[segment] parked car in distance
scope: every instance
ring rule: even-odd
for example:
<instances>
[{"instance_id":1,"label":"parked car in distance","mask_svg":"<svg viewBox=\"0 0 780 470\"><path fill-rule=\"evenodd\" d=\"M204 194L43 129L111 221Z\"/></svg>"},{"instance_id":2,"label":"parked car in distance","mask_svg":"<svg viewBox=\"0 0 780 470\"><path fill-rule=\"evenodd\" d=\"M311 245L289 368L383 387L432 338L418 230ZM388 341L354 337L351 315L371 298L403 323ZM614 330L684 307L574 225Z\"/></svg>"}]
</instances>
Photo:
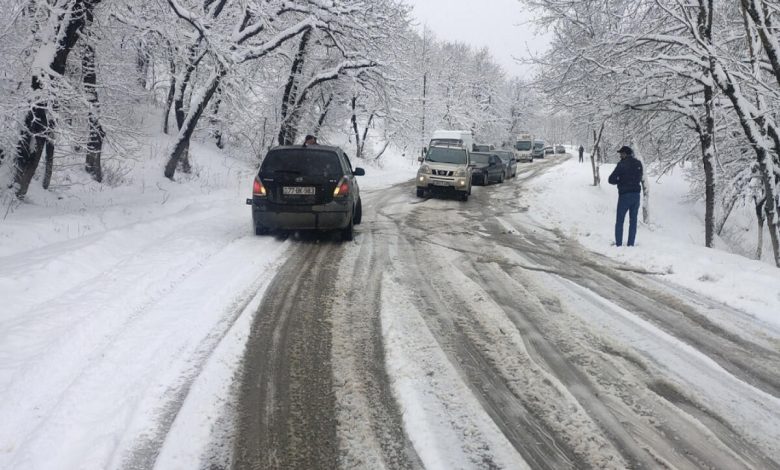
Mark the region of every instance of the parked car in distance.
<instances>
[{"instance_id":1,"label":"parked car in distance","mask_svg":"<svg viewBox=\"0 0 780 470\"><path fill-rule=\"evenodd\" d=\"M564 146L559 144L555 146L555 153L561 154L565 154L566 152L566 150Z\"/></svg>"},{"instance_id":2,"label":"parked car in distance","mask_svg":"<svg viewBox=\"0 0 780 470\"><path fill-rule=\"evenodd\" d=\"M553 146L551 145L546 145L544 148L544 155L550 155L555 154L555 151Z\"/></svg>"},{"instance_id":3,"label":"parked car in distance","mask_svg":"<svg viewBox=\"0 0 780 470\"><path fill-rule=\"evenodd\" d=\"M469 151L460 144L452 145L432 146L428 148L425 155L419 158L422 163L417 173L416 184L416 191L417 197L424 197L428 193L448 193L456 195L463 201L467 201L471 191L471 172Z\"/></svg>"},{"instance_id":4,"label":"parked car in distance","mask_svg":"<svg viewBox=\"0 0 780 470\"><path fill-rule=\"evenodd\" d=\"M341 148L316 145L307 147L297 146L283 146L272 148L266 155L253 184L253 196L245 202L252 207L253 224L257 235L267 234L272 230L340 230L342 240L353 240L353 227L362 221L362 206L356 176L363 176L366 172L361 168L353 169L347 156Z\"/></svg>"},{"instance_id":5,"label":"parked car in distance","mask_svg":"<svg viewBox=\"0 0 780 470\"><path fill-rule=\"evenodd\" d=\"M505 166L505 178L513 178L516 176L517 168L517 161L514 152L510 150L496 150L492 152L500 157L503 162Z\"/></svg>"},{"instance_id":6,"label":"parked car in distance","mask_svg":"<svg viewBox=\"0 0 780 470\"><path fill-rule=\"evenodd\" d=\"M545 146L545 142L542 140L534 140L532 152L532 158L544 158L545 154L544 150Z\"/></svg>"},{"instance_id":7,"label":"parked car in distance","mask_svg":"<svg viewBox=\"0 0 780 470\"><path fill-rule=\"evenodd\" d=\"M506 173L505 165L499 156L493 153L481 152L471 152L471 164L473 168L472 173L472 182L480 182L477 184L487 185L491 182L496 182L500 183L504 181Z\"/></svg>"}]
</instances>

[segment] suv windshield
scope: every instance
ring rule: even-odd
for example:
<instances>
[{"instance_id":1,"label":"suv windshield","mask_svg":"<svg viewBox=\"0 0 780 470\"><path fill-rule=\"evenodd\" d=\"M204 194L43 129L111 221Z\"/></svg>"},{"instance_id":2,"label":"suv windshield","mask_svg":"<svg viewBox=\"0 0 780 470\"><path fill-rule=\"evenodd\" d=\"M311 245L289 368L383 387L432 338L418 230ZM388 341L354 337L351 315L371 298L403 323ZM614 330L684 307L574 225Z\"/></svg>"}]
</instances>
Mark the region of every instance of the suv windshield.
<instances>
[{"instance_id":1,"label":"suv windshield","mask_svg":"<svg viewBox=\"0 0 780 470\"><path fill-rule=\"evenodd\" d=\"M431 162L438 163L467 164L467 154L464 148L459 148L431 147L428 152L425 160Z\"/></svg>"},{"instance_id":2,"label":"suv windshield","mask_svg":"<svg viewBox=\"0 0 780 470\"><path fill-rule=\"evenodd\" d=\"M489 164L489 160L490 154L482 153L471 153L471 159L472 163L485 164L485 165Z\"/></svg>"},{"instance_id":3,"label":"suv windshield","mask_svg":"<svg viewBox=\"0 0 780 470\"><path fill-rule=\"evenodd\" d=\"M534 142L534 148L538 150L542 150L544 147L544 142L542 141L538 141Z\"/></svg>"},{"instance_id":4,"label":"suv windshield","mask_svg":"<svg viewBox=\"0 0 780 470\"><path fill-rule=\"evenodd\" d=\"M514 148L520 151L526 151L531 150L531 145L532 145L530 141L517 141Z\"/></svg>"},{"instance_id":5,"label":"suv windshield","mask_svg":"<svg viewBox=\"0 0 780 470\"><path fill-rule=\"evenodd\" d=\"M261 173L285 173L306 176L320 176L337 178L343 176L344 172L342 168L337 154L331 151L310 149L300 148L302 149L287 149L271 150L266 156L260 170Z\"/></svg>"}]
</instances>

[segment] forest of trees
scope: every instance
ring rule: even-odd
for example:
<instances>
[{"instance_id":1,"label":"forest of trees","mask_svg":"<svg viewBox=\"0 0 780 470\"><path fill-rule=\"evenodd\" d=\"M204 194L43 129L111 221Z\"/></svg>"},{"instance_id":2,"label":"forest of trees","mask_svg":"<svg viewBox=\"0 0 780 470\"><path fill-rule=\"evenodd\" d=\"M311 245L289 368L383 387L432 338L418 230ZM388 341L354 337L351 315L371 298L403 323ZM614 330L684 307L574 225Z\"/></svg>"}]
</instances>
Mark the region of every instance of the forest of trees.
<instances>
[{"instance_id":1,"label":"forest of trees","mask_svg":"<svg viewBox=\"0 0 780 470\"><path fill-rule=\"evenodd\" d=\"M23 198L34 180L47 188L59 161L67 158L83 160L85 172L99 182L104 178L103 160L135 157L132 144L143 136L141 104L153 103L162 115L162 131L176 138L160 171L173 180L177 172L190 172L189 143L193 137L261 157L270 146L300 142L304 133L347 135L357 158L377 159L391 143L411 155L419 151L436 127L472 129L480 141L505 142L522 124L529 90L521 81L509 78L486 50L441 41L411 22L408 5L399 0L340 0L325 2L274 0L239 2L228 0L167 0L159 3L140 0L3 0L0 27L0 94L0 175L18 198Z\"/></svg>"},{"instance_id":2,"label":"forest of trees","mask_svg":"<svg viewBox=\"0 0 780 470\"><path fill-rule=\"evenodd\" d=\"M687 162L695 196L705 202L705 245L712 248L715 236L721 234L737 204L753 207L758 225L757 258L761 258L762 236L769 233L775 264L780 267L780 134L778 130L780 95L780 5L776 0L584 0L573 2L554 0L521 0L538 15L540 22L554 34L550 50L537 60L543 67L537 85L555 107L572 112L579 135L588 136L592 150L612 153L618 142L632 143L660 174Z\"/></svg>"},{"instance_id":3,"label":"forest of trees","mask_svg":"<svg viewBox=\"0 0 780 470\"><path fill-rule=\"evenodd\" d=\"M85 174L99 183L112 175L105 163L139 159L138 143L150 137L145 124L149 108L161 117L161 131L172 137L159 172L171 179L190 171L189 146L192 138L259 159L273 145L301 142L303 134L345 137L357 159L379 159L390 144L413 158L437 128L472 129L478 142L505 143L521 130L532 130L555 142L586 143L599 162L620 143L632 144L658 174L687 163L695 195L705 202L705 245L712 247L735 207L748 205L755 210L759 236L769 233L775 263L780 267L780 107L780 4L775 0L580 0L518 0L517 7L533 11L541 29L551 32L551 48L534 59L537 74L531 82L507 75L487 50L441 40L412 22L409 6L402 0L163 0L0 0L0 189L6 198L23 199L32 183L48 188L63 162L79 162ZM760 237L756 257L762 257Z\"/></svg>"}]
</instances>

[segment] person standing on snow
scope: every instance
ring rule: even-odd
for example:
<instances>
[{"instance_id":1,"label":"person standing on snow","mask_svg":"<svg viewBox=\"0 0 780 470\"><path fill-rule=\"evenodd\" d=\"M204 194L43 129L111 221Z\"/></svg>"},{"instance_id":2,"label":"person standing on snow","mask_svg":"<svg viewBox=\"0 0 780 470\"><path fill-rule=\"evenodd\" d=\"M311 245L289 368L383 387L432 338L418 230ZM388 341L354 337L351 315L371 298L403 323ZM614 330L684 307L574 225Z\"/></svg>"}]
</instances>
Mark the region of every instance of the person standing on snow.
<instances>
[{"instance_id":1,"label":"person standing on snow","mask_svg":"<svg viewBox=\"0 0 780 470\"><path fill-rule=\"evenodd\" d=\"M313 145L318 145L318 143L316 137L312 135L306 135L304 142L304 146Z\"/></svg>"},{"instance_id":2,"label":"person standing on snow","mask_svg":"<svg viewBox=\"0 0 780 470\"><path fill-rule=\"evenodd\" d=\"M579 162L582 163L583 161L584 147L581 145L580 145L578 150L579 154Z\"/></svg>"},{"instance_id":3,"label":"person standing on snow","mask_svg":"<svg viewBox=\"0 0 780 470\"><path fill-rule=\"evenodd\" d=\"M627 246L634 246L637 227L638 212L640 204L640 194L643 175L643 167L641 162L635 158L633 150L627 146L623 146L617 151L621 159L608 179L609 184L617 185L619 194L615 228L615 245L621 247L623 238L623 228L626 212L629 212L629 224Z\"/></svg>"}]
</instances>

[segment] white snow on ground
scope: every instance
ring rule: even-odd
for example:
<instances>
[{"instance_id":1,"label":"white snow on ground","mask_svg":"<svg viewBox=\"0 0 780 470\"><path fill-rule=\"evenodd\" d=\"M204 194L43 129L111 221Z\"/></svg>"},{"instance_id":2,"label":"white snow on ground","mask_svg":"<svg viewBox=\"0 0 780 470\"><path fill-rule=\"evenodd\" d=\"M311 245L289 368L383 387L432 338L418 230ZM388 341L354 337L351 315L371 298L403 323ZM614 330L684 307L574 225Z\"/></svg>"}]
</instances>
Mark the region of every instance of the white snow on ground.
<instances>
[{"instance_id":1,"label":"white snow on ground","mask_svg":"<svg viewBox=\"0 0 780 470\"><path fill-rule=\"evenodd\" d=\"M392 277L398 274L386 272L382 281L382 328L386 343L386 359L395 394L400 400L405 428L427 470L443 469L498 468L514 469L529 468L479 403L439 346L433 334L429 332L420 312L405 297L407 293Z\"/></svg>"},{"instance_id":2,"label":"white snow on ground","mask_svg":"<svg viewBox=\"0 0 780 470\"><path fill-rule=\"evenodd\" d=\"M245 204L254 171L252 163L229 158L214 149L193 145L193 162L197 175L171 182L161 176L164 141L154 140L148 153L159 157L137 161L119 186L57 182L47 193L34 184L26 202L1 213L0 230L0 469L114 468L149 458L148 451L162 441L157 468L196 468L217 428L253 314L276 267L284 261L289 242L252 235L250 210ZM540 224L557 227L593 250L645 269L668 273L665 278L738 308L775 329L780 325L780 271L770 264L703 247L700 206L681 202L686 183L677 175L652 182L652 225L640 224L636 248L611 248L616 190L607 185L591 187L590 166L571 159L533 183L527 203ZM475 467L475 456L490 456L498 465L516 465L521 459L478 406L466 387L442 389L443 384L460 383L432 343L408 304L396 302L401 293L387 288L382 317L391 373L411 439L429 468ZM368 167L360 182L365 195L414 176L416 165L411 159L387 154L384 168ZM693 389L705 394L708 383L688 376ZM743 319L717 318L734 330ZM684 377L684 361L669 365ZM768 429L767 438L776 438L776 430ZM604 181L612 168L602 167ZM382 285L393 286L389 274Z\"/></svg>"},{"instance_id":3,"label":"white snow on ground","mask_svg":"<svg viewBox=\"0 0 780 470\"><path fill-rule=\"evenodd\" d=\"M642 269L663 273L665 279L700 293L753 315L759 321L780 327L780 270L771 263L772 252L764 251L765 261L752 260L726 251L722 248L712 249L704 247L703 207L698 203L686 202L688 186L680 171L670 175L648 177L650 185L650 224L643 224L641 207L635 247L613 247L617 188L606 182L615 164L606 164L601 167L601 186L594 188L589 155L584 163L578 163L576 158L571 158L534 181L529 188L527 201L522 201L529 206L528 214L542 225L559 229L589 249ZM734 218L749 216L752 208L735 211ZM744 241L751 247L742 251L754 252L755 237ZM626 216L623 240L627 238L628 220Z\"/></svg>"},{"instance_id":4,"label":"white snow on ground","mask_svg":"<svg viewBox=\"0 0 780 470\"><path fill-rule=\"evenodd\" d=\"M122 186L114 187L76 180L80 175L66 171L47 193L35 182L24 204L10 208L0 225L0 299L0 469L118 468L124 464L150 464L162 442L157 468L196 468L219 425L215 424L224 407L257 305L290 244L271 237L255 237L251 227L251 211L244 201L250 195L255 164L230 158L213 148L193 145L194 176L179 175L175 184L162 176L164 137L147 145L157 159L130 163ZM383 168L368 165L360 186L366 192L412 178L414 170L410 161L391 158Z\"/></svg>"}]
</instances>

